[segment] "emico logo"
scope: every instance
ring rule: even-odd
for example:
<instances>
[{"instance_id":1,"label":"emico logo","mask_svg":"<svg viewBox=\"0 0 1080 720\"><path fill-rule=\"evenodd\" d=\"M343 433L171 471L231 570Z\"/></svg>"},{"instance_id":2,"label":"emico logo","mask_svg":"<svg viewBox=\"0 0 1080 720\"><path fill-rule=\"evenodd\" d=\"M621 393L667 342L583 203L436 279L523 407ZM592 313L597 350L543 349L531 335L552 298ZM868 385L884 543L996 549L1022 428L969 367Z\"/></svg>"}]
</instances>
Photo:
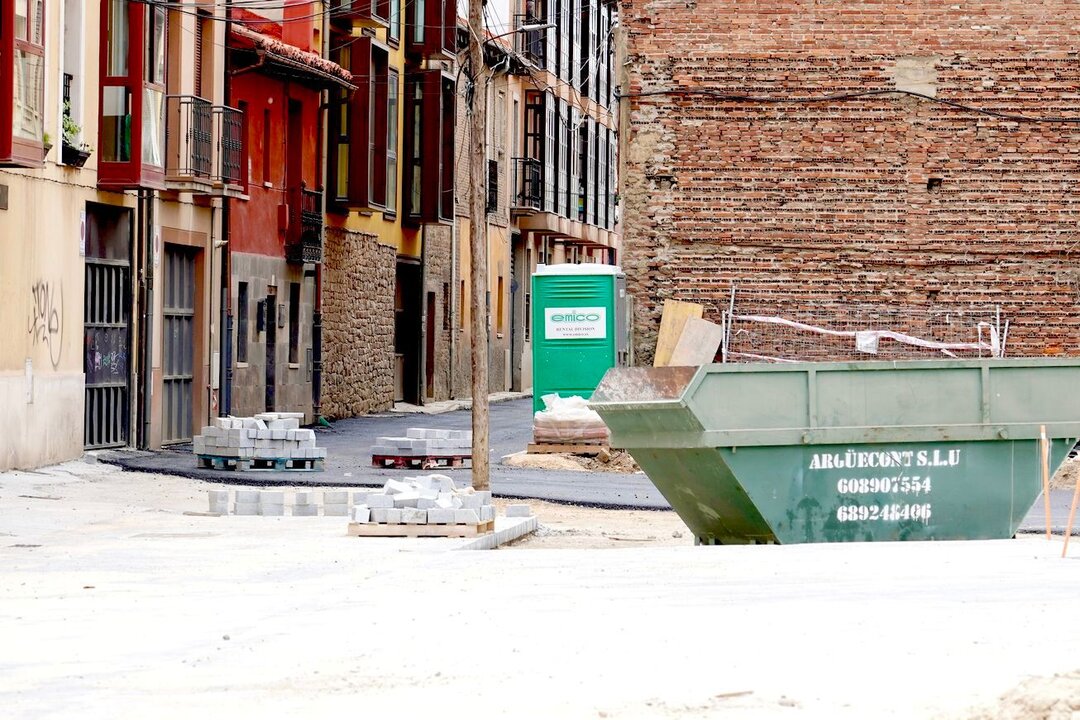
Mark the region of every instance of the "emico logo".
<instances>
[{"instance_id":1,"label":"emico logo","mask_svg":"<svg viewBox=\"0 0 1080 720\"><path fill-rule=\"evenodd\" d=\"M588 313L573 312L562 314L552 314L550 319L554 322L596 322L602 319L598 313Z\"/></svg>"}]
</instances>

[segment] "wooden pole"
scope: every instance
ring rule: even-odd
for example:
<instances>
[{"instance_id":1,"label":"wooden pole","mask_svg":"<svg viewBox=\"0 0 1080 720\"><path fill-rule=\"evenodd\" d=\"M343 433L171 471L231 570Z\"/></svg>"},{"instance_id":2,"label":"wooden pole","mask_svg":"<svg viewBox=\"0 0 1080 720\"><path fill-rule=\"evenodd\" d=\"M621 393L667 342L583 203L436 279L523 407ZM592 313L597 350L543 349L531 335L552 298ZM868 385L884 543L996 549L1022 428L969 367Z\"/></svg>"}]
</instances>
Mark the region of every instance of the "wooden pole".
<instances>
[{"instance_id":1,"label":"wooden pole","mask_svg":"<svg viewBox=\"0 0 1080 720\"><path fill-rule=\"evenodd\" d=\"M1049 475L1049 452L1045 424L1040 427L1040 444L1042 468L1043 491L1044 499L1046 531L1046 536L1047 540L1051 540L1051 511L1050 498Z\"/></svg>"},{"instance_id":2,"label":"wooden pole","mask_svg":"<svg viewBox=\"0 0 1080 720\"><path fill-rule=\"evenodd\" d=\"M471 279L470 310L472 386L472 469L473 487L478 490L489 489L488 336L488 320L487 295L488 289L486 205L486 140L487 83L481 42L484 31L483 18L483 0L470 0L468 18L469 57L468 80L471 86L469 94L470 133L469 140L469 164L470 267Z\"/></svg>"},{"instance_id":3,"label":"wooden pole","mask_svg":"<svg viewBox=\"0 0 1080 720\"><path fill-rule=\"evenodd\" d=\"M1062 557L1066 557L1070 537L1078 502L1080 498L1080 473L1077 473L1076 484L1066 527Z\"/></svg>"}]
</instances>

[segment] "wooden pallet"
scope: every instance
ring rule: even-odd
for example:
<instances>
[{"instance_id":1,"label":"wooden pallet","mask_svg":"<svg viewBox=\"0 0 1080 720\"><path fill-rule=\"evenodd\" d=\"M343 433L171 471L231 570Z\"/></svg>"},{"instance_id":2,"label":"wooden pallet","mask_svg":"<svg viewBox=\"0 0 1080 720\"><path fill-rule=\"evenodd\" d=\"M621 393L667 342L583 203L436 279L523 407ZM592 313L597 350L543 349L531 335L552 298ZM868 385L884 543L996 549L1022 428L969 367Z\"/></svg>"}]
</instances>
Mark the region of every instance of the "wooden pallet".
<instances>
[{"instance_id":1,"label":"wooden pallet","mask_svg":"<svg viewBox=\"0 0 1080 720\"><path fill-rule=\"evenodd\" d=\"M421 456L387 455L372 455L372 467L402 469L439 469L472 468L471 455L435 455Z\"/></svg>"},{"instance_id":2,"label":"wooden pallet","mask_svg":"<svg viewBox=\"0 0 1080 720\"><path fill-rule=\"evenodd\" d=\"M527 447L528 454L545 454L560 453L595 456L609 449L606 443L600 442L596 443L530 443Z\"/></svg>"},{"instance_id":3,"label":"wooden pallet","mask_svg":"<svg viewBox=\"0 0 1080 720\"><path fill-rule=\"evenodd\" d=\"M315 472L324 470L324 460L320 458L240 458L211 455L197 455L198 468L219 470L242 471L265 471Z\"/></svg>"},{"instance_id":4,"label":"wooden pallet","mask_svg":"<svg viewBox=\"0 0 1080 720\"><path fill-rule=\"evenodd\" d=\"M348 535L356 537L408 537L412 538L427 537L475 537L494 532L494 520L473 524L404 524L348 523Z\"/></svg>"}]
</instances>

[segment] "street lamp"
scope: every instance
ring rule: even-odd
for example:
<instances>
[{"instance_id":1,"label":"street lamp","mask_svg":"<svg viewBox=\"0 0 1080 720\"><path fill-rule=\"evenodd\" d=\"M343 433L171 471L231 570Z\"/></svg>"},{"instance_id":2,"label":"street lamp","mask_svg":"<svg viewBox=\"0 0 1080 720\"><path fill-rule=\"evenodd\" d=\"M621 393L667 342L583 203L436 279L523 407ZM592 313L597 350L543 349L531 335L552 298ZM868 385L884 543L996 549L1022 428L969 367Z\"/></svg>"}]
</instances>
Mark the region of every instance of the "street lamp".
<instances>
[{"instance_id":1,"label":"street lamp","mask_svg":"<svg viewBox=\"0 0 1080 720\"><path fill-rule=\"evenodd\" d=\"M486 491L489 487L489 463L488 348L487 325L489 321L486 304L488 285L485 181L486 159L485 141L486 135L486 78L483 72L483 49L477 29L483 29L483 0L470 0L468 18L469 27L468 44L472 91L469 95L469 109L471 120L469 174L470 189L469 206L470 228L471 317L472 421L472 475L474 489ZM493 40L520 32L526 32L554 27L553 23L520 26L511 31L489 38Z\"/></svg>"}]
</instances>

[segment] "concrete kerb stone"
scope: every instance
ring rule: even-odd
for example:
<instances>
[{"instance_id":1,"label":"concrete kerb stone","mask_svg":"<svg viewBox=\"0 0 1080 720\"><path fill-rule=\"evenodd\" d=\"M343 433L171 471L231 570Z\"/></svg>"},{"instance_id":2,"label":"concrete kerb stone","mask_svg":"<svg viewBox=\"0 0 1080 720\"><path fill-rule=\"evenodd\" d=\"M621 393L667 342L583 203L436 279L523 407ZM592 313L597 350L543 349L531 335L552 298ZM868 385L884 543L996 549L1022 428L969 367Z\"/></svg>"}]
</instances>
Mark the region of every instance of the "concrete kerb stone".
<instances>
[{"instance_id":1,"label":"concrete kerb stone","mask_svg":"<svg viewBox=\"0 0 1080 720\"><path fill-rule=\"evenodd\" d=\"M528 517L533 516L529 504L512 504L507 505L505 513L506 517Z\"/></svg>"}]
</instances>

